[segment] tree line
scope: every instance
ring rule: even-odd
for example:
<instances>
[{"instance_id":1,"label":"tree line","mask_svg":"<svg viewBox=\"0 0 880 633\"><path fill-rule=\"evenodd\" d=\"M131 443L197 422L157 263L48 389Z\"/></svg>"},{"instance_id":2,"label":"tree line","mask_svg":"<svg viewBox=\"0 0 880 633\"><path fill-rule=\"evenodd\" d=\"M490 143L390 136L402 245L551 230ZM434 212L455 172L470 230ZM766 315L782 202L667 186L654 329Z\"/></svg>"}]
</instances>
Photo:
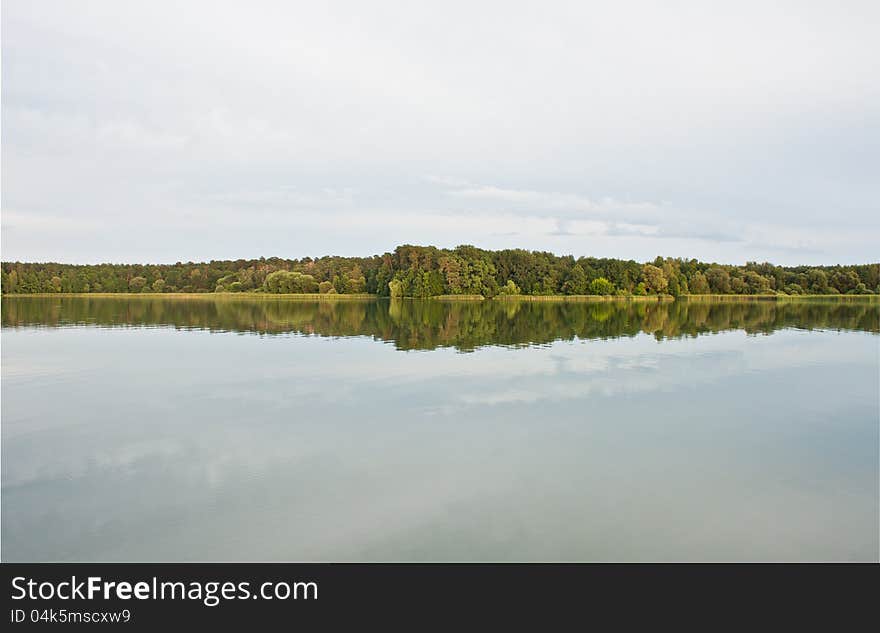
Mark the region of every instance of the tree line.
<instances>
[{"instance_id":1,"label":"tree line","mask_svg":"<svg viewBox=\"0 0 880 633\"><path fill-rule=\"evenodd\" d=\"M370 257L271 258L226 260L155 265L127 264L78 265L55 263L3 262L1 283L3 294L64 293L159 293L252 292L276 294L354 294L367 293L382 296L419 298L446 295L478 295L489 298L506 295L613 295L621 296L727 294L744 295L793 294L880 294L880 263L846 266L779 266L768 263L747 262L744 266L701 262L695 259L659 257L649 262L608 258L558 256L548 252L511 249L492 251L464 245L449 250L430 246L403 245L390 252Z\"/></svg>"}]
</instances>

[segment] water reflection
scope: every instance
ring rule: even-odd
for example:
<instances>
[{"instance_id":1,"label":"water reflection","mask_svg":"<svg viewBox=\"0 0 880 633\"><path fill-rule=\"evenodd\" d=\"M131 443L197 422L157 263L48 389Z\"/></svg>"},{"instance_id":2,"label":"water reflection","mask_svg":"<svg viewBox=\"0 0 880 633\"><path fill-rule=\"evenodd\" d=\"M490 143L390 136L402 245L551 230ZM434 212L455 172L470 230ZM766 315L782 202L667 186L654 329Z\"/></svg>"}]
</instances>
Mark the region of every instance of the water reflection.
<instances>
[{"instance_id":1,"label":"water reflection","mask_svg":"<svg viewBox=\"0 0 880 633\"><path fill-rule=\"evenodd\" d=\"M880 496L877 305L829 303L583 303L303 302L253 299L53 298L4 298L2 361L2 542L5 561L78 560L463 561L734 560L878 560ZM398 349L436 349L433 353L399 354ZM275 336L287 332L322 336Z\"/></svg>"},{"instance_id":2,"label":"water reflection","mask_svg":"<svg viewBox=\"0 0 880 633\"><path fill-rule=\"evenodd\" d=\"M821 301L813 302L739 301L684 301L652 302L606 301L589 303L509 301L420 301L416 300L304 301L254 297L249 298L77 297L3 297L2 327L88 325L112 327L127 326L158 326L267 334L294 333L335 337L366 336L393 343L400 350L452 347L467 352L486 345L517 346L548 343L559 340L620 338L648 332L660 340L740 329L750 333L770 333L781 328L846 330L880 332L880 305L876 302Z\"/></svg>"}]
</instances>

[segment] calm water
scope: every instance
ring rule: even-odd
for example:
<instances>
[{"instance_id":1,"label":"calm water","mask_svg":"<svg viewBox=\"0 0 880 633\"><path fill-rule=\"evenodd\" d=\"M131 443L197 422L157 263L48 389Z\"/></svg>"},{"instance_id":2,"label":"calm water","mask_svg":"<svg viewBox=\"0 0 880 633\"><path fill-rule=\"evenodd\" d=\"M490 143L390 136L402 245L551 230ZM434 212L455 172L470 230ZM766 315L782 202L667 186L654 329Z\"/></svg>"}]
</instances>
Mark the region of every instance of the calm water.
<instances>
[{"instance_id":1,"label":"calm water","mask_svg":"<svg viewBox=\"0 0 880 633\"><path fill-rule=\"evenodd\" d=\"M4 560L876 560L878 556L878 418L880 305L860 303L689 303L311 302L265 299L2 298L2 556Z\"/></svg>"}]
</instances>

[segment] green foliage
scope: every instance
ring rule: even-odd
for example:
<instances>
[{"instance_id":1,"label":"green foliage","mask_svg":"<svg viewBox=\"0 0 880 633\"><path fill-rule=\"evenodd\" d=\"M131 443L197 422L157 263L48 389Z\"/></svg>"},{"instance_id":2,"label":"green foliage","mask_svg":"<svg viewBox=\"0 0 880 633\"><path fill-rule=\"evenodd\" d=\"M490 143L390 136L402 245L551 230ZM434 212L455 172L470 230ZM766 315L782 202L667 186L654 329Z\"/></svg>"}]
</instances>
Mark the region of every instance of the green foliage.
<instances>
[{"instance_id":1,"label":"green foliage","mask_svg":"<svg viewBox=\"0 0 880 633\"><path fill-rule=\"evenodd\" d=\"M613 295L615 292L615 287L610 281L603 277L596 278L590 284L589 293L593 295Z\"/></svg>"},{"instance_id":2,"label":"green foliage","mask_svg":"<svg viewBox=\"0 0 880 633\"><path fill-rule=\"evenodd\" d=\"M500 289L498 294L506 296L519 295L521 294L521 290L512 280L508 280L506 284Z\"/></svg>"},{"instance_id":3,"label":"green foliage","mask_svg":"<svg viewBox=\"0 0 880 633\"><path fill-rule=\"evenodd\" d=\"M743 278L747 294L766 294L770 293L770 280L754 271L746 271Z\"/></svg>"},{"instance_id":4,"label":"green foliage","mask_svg":"<svg viewBox=\"0 0 880 633\"><path fill-rule=\"evenodd\" d=\"M807 274L808 286L812 294L823 294L827 293L829 288L827 275L824 271L817 269L810 269Z\"/></svg>"},{"instance_id":5,"label":"green foliage","mask_svg":"<svg viewBox=\"0 0 880 633\"><path fill-rule=\"evenodd\" d=\"M784 287L784 292L791 295L799 295L804 294L804 289L798 284L794 283Z\"/></svg>"},{"instance_id":6,"label":"green foliage","mask_svg":"<svg viewBox=\"0 0 880 633\"><path fill-rule=\"evenodd\" d=\"M690 283L690 294L710 294L710 287L707 278L703 273L697 272L692 276Z\"/></svg>"},{"instance_id":7,"label":"green foliage","mask_svg":"<svg viewBox=\"0 0 880 633\"><path fill-rule=\"evenodd\" d=\"M580 264L575 264L571 269L563 286L563 293L569 295L582 295L587 294L588 286L590 282L588 282L586 273Z\"/></svg>"},{"instance_id":8,"label":"green foliage","mask_svg":"<svg viewBox=\"0 0 880 633\"><path fill-rule=\"evenodd\" d=\"M392 279L388 284L390 291L390 296L393 298L398 298L403 296L403 283L397 279Z\"/></svg>"},{"instance_id":9,"label":"green foliage","mask_svg":"<svg viewBox=\"0 0 880 633\"><path fill-rule=\"evenodd\" d=\"M559 256L547 252L512 249L490 251L467 245L445 250L430 246L403 245L388 253L370 257L272 258L163 265L74 264L3 262L0 278L3 294L161 292L263 292L275 294L304 293L374 294L399 297L428 297L442 295L571 295L594 294L638 295L651 294L691 295L713 294L880 294L880 264L817 267L813 266L780 267L769 263L748 262L742 266L711 264L693 260L656 257L651 263L606 258Z\"/></svg>"},{"instance_id":10,"label":"green foliage","mask_svg":"<svg viewBox=\"0 0 880 633\"><path fill-rule=\"evenodd\" d=\"M711 292L717 294L726 294L731 293L730 276L727 270L717 266L713 266L704 272Z\"/></svg>"},{"instance_id":11,"label":"green foliage","mask_svg":"<svg viewBox=\"0 0 880 633\"><path fill-rule=\"evenodd\" d=\"M304 274L300 272L280 270L271 273L266 276L263 286L263 290L268 293L285 294L318 293L318 285L312 275ZM240 282L234 282L227 287L231 291L235 291L235 285L238 284L238 292L244 287Z\"/></svg>"},{"instance_id":12,"label":"green foliage","mask_svg":"<svg viewBox=\"0 0 880 633\"><path fill-rule=\"evenodd\" d=\"M146 285L146 278L139 276L137 276L130 279L128 286L130 291L136 293L141 292ZM57 277L53 277L53 284L55 279L59 279Z\"/></svg>"},{"instance_id":13,"label":"green foliage","mask_svg":"<svg viewBox=\"0 0 880 633\"><path fill-rule=\"evenodd\" d=\"M642 269L642 278L646 291L652 294L664 294L668 287L668 280L663 270L655 265L649 264L645 264Z\"/></svg>"}]
</instances>

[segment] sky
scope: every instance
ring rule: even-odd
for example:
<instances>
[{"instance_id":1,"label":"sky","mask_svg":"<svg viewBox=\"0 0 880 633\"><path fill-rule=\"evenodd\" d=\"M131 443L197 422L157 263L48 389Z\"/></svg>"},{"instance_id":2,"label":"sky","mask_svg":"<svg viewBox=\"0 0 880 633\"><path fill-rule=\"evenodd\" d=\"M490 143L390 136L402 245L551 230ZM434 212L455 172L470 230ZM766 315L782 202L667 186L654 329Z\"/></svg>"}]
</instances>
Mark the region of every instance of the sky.
<instances>
[{"instance_id":1,"label":"sky","mask_svg":"<svg viewBox=\"0 0 880 633\"><path fill-rule=\"evenodd\" d=\"M646 261L658 255L730 263L766 261L788 265L877 262L880 258L880 37L880 1L730 1L419 2L95 1L3 0L2 21L2 259L23 261L165 263L277 256L372 255L404 243L512 248Z\"/></svg>"}]
</instances>

